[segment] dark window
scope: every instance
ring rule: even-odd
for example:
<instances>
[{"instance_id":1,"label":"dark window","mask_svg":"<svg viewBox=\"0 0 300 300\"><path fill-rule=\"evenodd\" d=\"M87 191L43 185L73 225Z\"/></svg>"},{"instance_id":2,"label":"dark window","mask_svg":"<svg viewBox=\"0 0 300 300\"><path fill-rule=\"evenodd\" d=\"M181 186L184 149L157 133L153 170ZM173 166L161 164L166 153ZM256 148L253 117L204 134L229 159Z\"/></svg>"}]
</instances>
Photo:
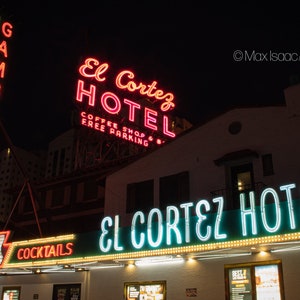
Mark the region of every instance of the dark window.
<instances>
[{"instance_id":1,"label":"dark window","mask_svg":"<svg viewBox=\"0 0 300 300\"><path fill-rule=\"evenodd\" d=\"M52 207L61 206L64 204L64 187L60 187L55 189L54 189L52 193L52 198L51 205Z\"/></svg>"},{"instance_id":2,"label":"dark window","mask_svg":"<svg viewBox=\"0 0 300 300\"><path fill-rule=\"evenodd\" d=\"M84 192L83 201L96 200L98 195L98 186L96 180L92 180L84 183Z\"/></svg>"},{"instance_id":3,"label":"dark window","mask_svg":"<svg viewBox=\"0 0 300 300\"><path fill-rule=\"evenodd\" d=\"M32 213L33 211L33 206L31 197L27 195L28 196L24 196L22 197L23 209L23 213Z\"/></svg>"},{"instance_id":4,"label":"dark window","mask_svg":"<svg viewBox=\"0 0 300 300\"><path fill-rule=\"evenodd\" d=\"M182 172L177 174L164 177L161 177L159 183L159 188L160 206L163 210L166 206L173 205L185 202L189 200L189 172Z\"/></svg>"},{"instance_id":5,"label":"dark window","mask_svg":"<svg viewBox=\"0 0 300 300\"><path fill-rule=\"evenodd\" d=\"M81 298L81 284L57 284L53 285L53 293L52 298L53 300L62 299L73 299L80 300Z\"/></svg>"},{"instance_id":6,"label":"dark window","mask_svg":"<svg viewBox=\"0 0 300 300\"><path fill-rule=\"evenodd\" d=\"M263 171L263 175L266 176L272 175L274 174L273 163L272 154L264 154L266 155L262 155L262 161Z\"/></svg>"},{"instance_id":7,"label":"dark window","mask_svg":"<svg viewBox=\"0 0 300 300\"><path fill-rule=\"evenodd\" d=\"M147 210L153 206L154 190L154 181L152 180L148 180L141 182L128 184L127 187L127 196L126 209L126 213L131 213L140 210Z\"/></svg>"},{"instance_id":8,"label":"dark window","mask_svg":"<svg viewBox=\"0 0 300 300\"><path fill-rule=\"evenodd\" d=\"M64 148L60 150L62 151L60 153L59 168L59 173L60 175L63 174L65 159L65 152L66 152Z\"/></svg>"},{"instance_id":9,"label":"dark window","mask_svg":"<svg viewBox=\"0 0 300 300\"><path fill-rule=\"evenodd\" d=\"M56 171L58 162L58 151L56 151L55 150L53 159L52 172L52 176L55 176L56 175Z\"/></svg>"}]
</instances>

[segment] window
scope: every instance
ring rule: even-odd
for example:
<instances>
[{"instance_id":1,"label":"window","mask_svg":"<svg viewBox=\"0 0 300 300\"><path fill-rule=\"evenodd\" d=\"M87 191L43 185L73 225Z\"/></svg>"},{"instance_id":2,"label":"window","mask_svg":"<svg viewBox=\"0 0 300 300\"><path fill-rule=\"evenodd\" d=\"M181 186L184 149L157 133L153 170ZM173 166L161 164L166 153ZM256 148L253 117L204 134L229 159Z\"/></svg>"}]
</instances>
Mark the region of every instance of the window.
<instances>
[{"instance_id":1,"label":"window","mask_svg":"<svg viewBox=\"0 0 300 300\"><path fill-rule=\"evenodd\" d=\"M62 148L60 152L59 167L59 175L63 174L65 159L65 154L66 150L64 147L63 150Z\"/></svg>"},{"instance_id":2,"label":"window","mask_svg":"<svg viewBox=\"0 0 300 300\"><path fill-rule=\"evenodd\" d=\"M146 180L148 181L144 181L136 183L132 183L127 185L127 196L126 209L126 213L132 213L138 210L147 210L153 206L154 190L154 181L152 180Z\"/></svg>"},{"instance_id":3,"label":"window","mask_svg":"<svg viewBox=\"0 0 300 300\"><path fill-rule=\"evenodd\" d=\"M264 154L266 155L262 155L262 159L263 173L264 176L269 176L274 174L273 163L272 154Z\"/></svg>"},{"instance_id":4,"label":"window","mask_svg":"<svg viewBox=\"0 0 300 300\"><path fill-rule=\"evenodd\" d=\"M64 187L59 187L55 189L54 189L52 193L52 197L51 206L53 207L62 206L64 203L64 191L65 193Z\"/></svg>"},{"instance_id":5,"label":"window","mask_svg":"<svg viewBox=\"0 0 300 300\"><path fill-rule=\"evenodd\" d=\"M230 171L231 178L232 200L233 198L232 208L238 208L239 206L239 197L240 193L246 193L252 190L254 190L253 169L252 163L248 163L246 164L235 166L231 166Z\"/></svg>"},{"instance_id":6,"label":"window","mask_svg":"<svg viewBox=\"0 0 300 300\"><path fill-rule=\"evenodd\" d=\"M225 282L227 283L226 287L226 300L243 299L253 300L260 299L273 299L280 300L284 299L283 290L282 268L281 261L277 260L276 261L262 262L245 264L229 265L225 265Z\"/></svg>"},{"instance_id":7,"label":"window","mask_svg":"<svg viewBox=\"0 0 300 300\"><path fill-rule=\"evenodd\" d=\"M55 176L56 175L56 171L58 162L58 151L56 151L55 150L54 155L52 162L52 176Z\"/></svg>"},{"instance_id":8,"label":"window","mask_svg":"<svg viewBox=\"0 0 300 300\"><path fill-rule=\"evenodd\" d=\"M98 192L98 186L96 180L89 180L91 181L86 181L84 184L84 192L83 201L86 201L97 200Z\"/></svg>"},{"instance_id":9,"label":"window","mask_svg":"<svg viewBox=\"0 0 300 300\"><path fill-rule=\"evenodd\" d=\"M20 203L22 203L22 212L25 213L32 213L34 211L33 208L32 200L30 196L28 195L24 196L22 196L21 199Z\"/></svg>"},{"instance_id":10,"label":"window","mask_svg":"<svg viewBox=\"0 0 300 300\"><path fill-rule=\"evenodd\" d=\"M52 299L55 300L59 299L63 300L72 299L80 300L81 298L81 284L55 284L57 285L53 285L53 292Z\"/></svg>"},{"instance_id":11,"label":"window","mask_svg":"<svg viewBox=\"0 0 300 300\"><path fill-rule=\"evenodd\" d=\"M160 207L163 209L170 205L173 205L185 202L189 200L189 174L186 170L186 172L182 172L177 174L164 177L161 177L159 183L159 187Z\"/></svg>"}]
</instances>

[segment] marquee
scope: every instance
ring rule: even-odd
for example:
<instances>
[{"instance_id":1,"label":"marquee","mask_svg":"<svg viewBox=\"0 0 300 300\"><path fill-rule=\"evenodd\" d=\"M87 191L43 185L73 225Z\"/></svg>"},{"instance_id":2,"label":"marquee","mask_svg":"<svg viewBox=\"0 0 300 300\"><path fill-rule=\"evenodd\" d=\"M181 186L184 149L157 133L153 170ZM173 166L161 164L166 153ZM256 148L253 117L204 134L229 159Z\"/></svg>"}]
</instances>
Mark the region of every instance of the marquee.
<instances>
[{"instance_id":1,"label":"marquee","mask_svg":"<svg viewBox=\"0 0 300 300\"><path fill-rule=\"evenodd\" d=\"M9 231L0 232L0 263L2 267L33 266L94 261L102 261L170 254L184 254L195 252L255 245L262 243L269 243L293 241L300 240L300 200L294 199L293 194L296 188L296 184L292 183L273 188L265 188L260 195L255 195L253 191L247 194L240 193L240 209L224 211L224 197L218 197L208 200L204 199L194 202L190 202L169 206L163 211L157 208L153 208L147 213L138 211L133 214L131 226L122 226L120 216L105 216L98 231L92 232L37 239L26 241L8 242Z\"/></svg>"}]
</instances>

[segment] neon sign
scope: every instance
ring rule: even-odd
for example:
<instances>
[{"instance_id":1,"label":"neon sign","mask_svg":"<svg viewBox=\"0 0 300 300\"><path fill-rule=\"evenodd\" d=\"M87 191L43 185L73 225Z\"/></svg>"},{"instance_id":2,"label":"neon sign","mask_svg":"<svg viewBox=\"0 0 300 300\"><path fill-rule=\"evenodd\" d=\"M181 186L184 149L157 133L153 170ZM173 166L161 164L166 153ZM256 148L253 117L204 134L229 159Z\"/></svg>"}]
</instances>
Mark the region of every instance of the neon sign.
<instances>
[{"instance_id":1,"label":"neon sign","mask_svg":"<svg viewBox=\"0 0 300 300\"><path fill-rule=\"evenodd\" d=\"M11 244L7 242L10 232L8 231L1 231L0 234L0 268L4 262L6 255L7 251L9 248Z\"/></svg>"},{"instance_id":2,"label":"neon sign","mask_svg":"<svg viewBox=\"0 0 300 300\"><path fill-rule=\"evenodd\" d=\"M0 44L0 94L2 93L2 89L3 89L2 85L2 81L3 81L5 77L6 67L6 60L8 57L8 52L7 39L11 38L12 36L13 30L12 32L13 26L8 22L3 22L1 25L1 36L3 39Z\"/></svg>"},{"instance_id":3,"label":"neon sign","mask_svg":"<svg viewBox=\"0 0 300 300\"><path fill-rule=\"evenodd\" d=\"M64 244L62 243L54 245L47 245L37 246L22 248L18 249L17 254L18 259L21 260L36 259L51 258L55 257L68 256L72 255L73 251L73 243L68 243Z\"/></svg>"},{"instance_id":4,"label":"neon sign","mask_svg":"<svg viewBox=\"0 0 300 300\"><path fill-rule=\"evenodd\" d=\"M155 255L208 251L213 249L232 248L248 245L255 245L261 243L273 243L279 241L300 241L300 199L294 199L292 195L297 185L293 183L280 186L276 189L267 187L259 195L249 191L248 195L240 193L240 209L224 211L224 197L215 197L210 201L206 199L169 206L163 211L158 208L153 208L147 213L140 211L135 212L131 220L131 226L122 226L120 216L116 215L114 217L106 216L101 220L101 225L98 231L71 235L8 243L6 241L9 232L0 232L0 242L2 258L2 267L14 267L35 264L54 264L89 261L93 260L102 261L114 259ZM259 206L254 204L259 202Z\"/></svg>"},{"instance_id":5,"label":"neon sign","mask_svg":"<svg viewBox=\"0 0 300 300\"><path fill-rule=\"evenodd\" d=\"M280 190L285 196L286 201L280 201L278 193L274 188L267 188L263 190L260 196L260 203L259 207L255 206L255 196L254 192L249 192L249 202L248 206L245 193L240 193L240 211L235 211L235 218L229 217L231 213L224 211L224 197L213 198L211 203L205 199L201 199L197 203L191 202L180 204L179 207L173 206L168 206L164 212L157 208L150 209L147 217L141 210L133 214L130 231L130 243L121 239L120 220L118 214L114 218L108 217L102 218L99 242L99 248L101 252L106 253L112 251L129 251L125 247L125 243L131 250L165 248L172 246L174 247L191 244L224 241L232 239L236 236L247 238L263 235L278 234L280 229L285 228L289 230L296 230L296 203L292 197L292 191L297 185L291 184L280 186ZM265 204L268 200L269 204Z\"/></svg>"},{"instance_id":6,"label":"neon sign","mask_svg":"<svg viewBox=\"0 0 300 300\"><path fill-rule=\"evenodd\" d=\"M135 79L136 75L132 71L124 70L117 74L114 81L109 81L109 64L100 61L94 58L87 58L78 70L81 77L77 82L76 98L76 102L80 107L80 121L82 125L100 132L108 134L135 144L147 147L154 144L158 145L176 136L172 127L172 123L167 114L165 113L175 108L174 99L174 94L158 88L157 80L147 84ZM109 84L113 85L112 89L117 89L118 94L106 89ZM155 107L157 102L160 104L158 109ZM138 97L138 101L131 99Z\"/></svg>"}]
</instances>

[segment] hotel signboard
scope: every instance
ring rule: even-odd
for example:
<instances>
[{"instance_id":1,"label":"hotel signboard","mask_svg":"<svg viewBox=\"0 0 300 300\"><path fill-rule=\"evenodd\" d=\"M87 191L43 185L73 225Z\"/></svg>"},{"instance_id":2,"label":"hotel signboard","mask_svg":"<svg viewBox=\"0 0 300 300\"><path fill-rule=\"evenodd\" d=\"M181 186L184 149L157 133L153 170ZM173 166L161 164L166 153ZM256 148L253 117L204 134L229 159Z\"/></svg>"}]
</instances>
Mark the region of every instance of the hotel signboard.
<instances>
[{"instance_id":1,"label":"hotel signboard","mask_svg":"<svg viewBox=\"0 0 300 300\"><path fill-rule=\"evenodd\" d=\"M196 202L189 202L167 207L164 211L154 207L146 214L140 210L133 214L131 226L123 227L119 216L105 216L98 231L92 232L37 239L28 241L8 242L9 231L0 232L0 263L2 267L11 267L32 265L55 264L67 262L72 263L88 261L100 261L156 255L169 254L178 254L255 245L262 243L270 243L291 241L300 239L300 200L294 199L292 195L297 185L293 183L280 186L276 189L272 188L265 188L260 195L256 195L252 192L240 195L240 208L236 210L224 211L224 197L214 198L210 201L203 199ZM260 205L255 205L258 201Z\"/></svg>"},{"instance_id":2,"label":"hotel signboard","mask_svg":"<svg viewBox=\"0 0 300 300\"><path fill-rule=\"evenodd\" d=\"M79 77L77 81L76 96L75 102L79 110L79 116L81 125L101 133L110 135L137 145L148 147L152 145L159 145L175 137L172 121L168 113L175 108L174 98L174 94L168 91L164 91L159 85L157 81L147 82L141 81L136 73L127 69L115 73L109 64L96 58L88 57L79 65L78 72Z\"/></svg>"}]
</instances>

